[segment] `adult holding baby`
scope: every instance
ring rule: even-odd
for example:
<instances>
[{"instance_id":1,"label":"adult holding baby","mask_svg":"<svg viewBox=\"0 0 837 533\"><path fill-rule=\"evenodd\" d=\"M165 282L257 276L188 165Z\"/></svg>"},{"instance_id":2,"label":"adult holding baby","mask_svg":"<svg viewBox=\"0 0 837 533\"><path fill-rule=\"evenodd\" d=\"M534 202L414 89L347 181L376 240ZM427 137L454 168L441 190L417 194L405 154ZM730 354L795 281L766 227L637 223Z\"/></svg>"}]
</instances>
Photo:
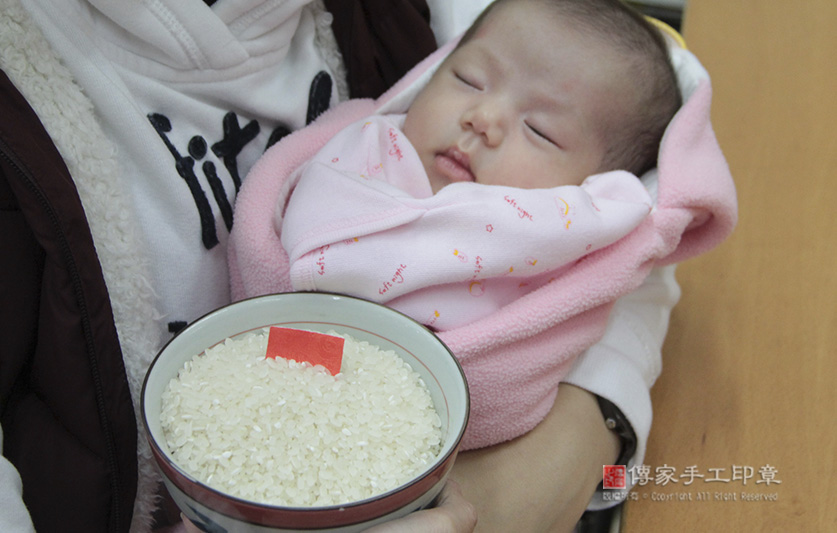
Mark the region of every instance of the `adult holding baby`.
<instances>
[{"instance_id":1,"label":"adult holding baby","mask_svg":"<svg viewBox=\"0 0 837 533\"><path fill-rule=\"evenodd\" d=\"M5 336L0 384L4 458L0 460L3 530L147 531L167 523L157 510L159 486L145 442L138 437L135 408L144 371L161 344L188 321L229 302L225 250L235 195L251 165L269 145L349 95L327 14L320 2L180 2L3 0L0 18L3 116L0 133L4 254L0 261L4 297L0 309ZM678 296L671 270L655 271L641 289L618 303L606 336L583 357L567 380L587 389L564 385L545 421L520 439L460 456L454 475L460 485L448 487L438 508L383 527L397 529L466 531L473 528L472 501L482 526L508 531L503 520L513 520L520 531L575 523L601 479L601 465L617 461L620 439L606 428L594 392L610 397L626 411L639 439L640 455L650 422L647 388L656 375L668 313ZM441 43L463 30L476 14L472 2L430 2L431 23ZM417 2L403 2L394 20L406 23L406 13L424 13ZM345 64L370 52L343 47Z\"/></svg>"}]
</instances>

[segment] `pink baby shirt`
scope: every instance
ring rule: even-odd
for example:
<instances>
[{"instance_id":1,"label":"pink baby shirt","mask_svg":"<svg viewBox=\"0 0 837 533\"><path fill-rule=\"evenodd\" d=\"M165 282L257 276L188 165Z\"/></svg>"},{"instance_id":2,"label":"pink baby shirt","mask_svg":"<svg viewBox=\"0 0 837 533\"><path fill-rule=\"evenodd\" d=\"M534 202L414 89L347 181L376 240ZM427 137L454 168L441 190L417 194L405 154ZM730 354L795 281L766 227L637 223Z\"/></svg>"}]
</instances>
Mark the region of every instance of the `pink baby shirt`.
<instances>
[{"instance_id":1,"label":"pink baby shirt","mask_svg":"<svg viewBox=\"0 0 837 533\"><path fill-rule=\"evenodd\" d=\"M630 232L648 215L653 201L637 177L622 170L591 176L582 185L530 190L468 182L452 183L433 195L419 157L401 130L405 115L376 116L354 122L334 137L290 179L297 182L288 203L278 204L274 224L290 260L290 279L294 290L338 292L384 303L440 331L456 328L484 317L560 275L582 256L608 246Z\"/></svg>"}]
</instances>

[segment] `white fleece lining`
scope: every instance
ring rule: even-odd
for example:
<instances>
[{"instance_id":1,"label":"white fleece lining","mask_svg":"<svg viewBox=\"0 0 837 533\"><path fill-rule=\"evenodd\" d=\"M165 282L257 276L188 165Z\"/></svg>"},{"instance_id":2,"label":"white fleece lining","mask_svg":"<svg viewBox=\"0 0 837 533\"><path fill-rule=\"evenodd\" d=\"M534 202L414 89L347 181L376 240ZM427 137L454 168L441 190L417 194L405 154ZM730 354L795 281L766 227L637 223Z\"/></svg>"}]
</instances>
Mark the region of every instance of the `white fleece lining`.
<instances>
[{"instance_id":1,"label":"white fleece lining","mask_svg":"<svg viewBox=\"0 0 837 533\"><path fill-rule=\"evenodd\" d=\"M93 237L108 289L138 424L141 429L140 391L145 372L156 352L156 337L160 327L155 325L154 297L142 252L131 205L126 196L116 159L116 148L104 135L94 117L93 106L64 67L18 0L0 0L0 65L35 110L65 161L77 188ZM141 532L150 530L152 512L156 507L155 492L160 476L154 465L147 441L139 430L138 435L138 486L131 531Z\"/></svg>"},{"instance_id":2,"label":"white fleece lining","mask_svg":"<svg viewBox=\"0 0 837 533\"><path fill-rule=\"evenodd\" d=\"M150 532L153 513L157 506L156 490L161 479L142 431L140 400L142 383L147 369L156 354L160 329L147 258L138 230L137 222L116 157L117 148L103 133L95 117L93 105L54 52L19 0L0 0L0 65L39 116L71 173L86 214L109 293L138 425L138 483L131 532ZM304 8L312 11L317 22L315 38L325 60L335 73L340 101L348 95L342 58L330 27L331 15L325 10L322 0L315 0Z\"/></svg>"}]
</instances>

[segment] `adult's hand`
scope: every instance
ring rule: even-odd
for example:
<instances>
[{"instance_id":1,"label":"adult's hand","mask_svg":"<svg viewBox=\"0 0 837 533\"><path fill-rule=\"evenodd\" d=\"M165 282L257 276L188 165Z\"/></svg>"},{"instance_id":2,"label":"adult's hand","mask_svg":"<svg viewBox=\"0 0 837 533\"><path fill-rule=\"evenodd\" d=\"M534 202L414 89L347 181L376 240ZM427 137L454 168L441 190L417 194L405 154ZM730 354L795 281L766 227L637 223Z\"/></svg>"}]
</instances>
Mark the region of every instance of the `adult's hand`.
<instances>
[{"instance_id":1,"label":"adult's hand","mask_svg":"<svg viewBox=\"0 0 837 533\"><path fill-rule=\"evenodd\" d=\"M545 420L529 433L511 441L487 448L462 453L458 456L451 475L461 486L464 497L475 504L479 521L477 532L556 532L571 531L586 508L597 486L602 479L602 465L611 464L618 458L620 442L617 436L606 427L595 396L583 389L567 384L561 384L555 404Z\"/></svg>"},{"instance_id":2,"label":"adult's hand","mask_svg":"<svg viewBox=\"0 0 837 533\"><path fill-rule=\"evenodd\" d=\"M438 502L435 507L411 513L405 517L370 528L366 533L468 533L473 532L477 522L477 514L474 506L464 498L459 484L455 481L449 480L440 494Z\"/></svg>"}]
</instances>

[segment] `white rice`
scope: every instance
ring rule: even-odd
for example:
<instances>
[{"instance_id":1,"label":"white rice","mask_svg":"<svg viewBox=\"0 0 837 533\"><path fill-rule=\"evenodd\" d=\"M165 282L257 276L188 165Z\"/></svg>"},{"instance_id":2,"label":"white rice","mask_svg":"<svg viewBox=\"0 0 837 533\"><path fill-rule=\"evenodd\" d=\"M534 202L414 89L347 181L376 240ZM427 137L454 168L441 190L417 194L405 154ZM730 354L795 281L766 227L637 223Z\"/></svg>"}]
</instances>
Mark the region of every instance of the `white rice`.
<instances>
[{"instance_id":1,"label":"white rice","mask_svg":"<svg viewBox=\"0 0 837 533\"><path fill-rule=\"evenodd\" d=\"M395 488L413 478L435 460L441 447L440 421L423 380L396 354L346 336L341 373L334 377L322 368L281 359L265 359L268 335L266 330L226 341L185 363L177 378L172 379L162 397L162 425L169 449L176 463L200 481L223 492L255 502L289 506L322 506L343 504L368 498Z\"/></svg>"}]
</instances>

